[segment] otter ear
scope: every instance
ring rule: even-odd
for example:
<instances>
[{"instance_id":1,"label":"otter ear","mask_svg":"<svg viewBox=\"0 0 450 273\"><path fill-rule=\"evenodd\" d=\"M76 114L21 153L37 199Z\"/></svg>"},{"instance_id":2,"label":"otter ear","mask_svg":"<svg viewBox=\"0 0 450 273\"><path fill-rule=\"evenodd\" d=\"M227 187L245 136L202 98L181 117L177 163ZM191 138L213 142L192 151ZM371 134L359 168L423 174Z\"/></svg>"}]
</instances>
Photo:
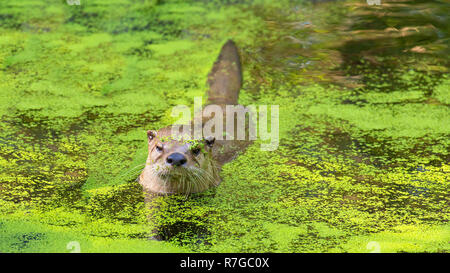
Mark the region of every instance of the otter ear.
<instances>
[{"instance_id":1,"label":"otter ear","mask_svg":"<svg viewBox=\"0 0 450 273\"><path fill-rule=\"evenodd\" d=\"M150 131L147 131L148 140L151 141L155 139L157 135L157 132L153 130L148 130Z\"/></svg>"},{"instance_id":2,"label":"otter ear","mask_svg":"<svg viewBox=\"0 0 450 273\"><path fill-rule=\"evenodd\" d=\"M215 141L215 137L213 136L208 136L210 137L206 137L205 140L206 144L210 147L211 147L213 146Z\"/></svg>"}]
</instances>

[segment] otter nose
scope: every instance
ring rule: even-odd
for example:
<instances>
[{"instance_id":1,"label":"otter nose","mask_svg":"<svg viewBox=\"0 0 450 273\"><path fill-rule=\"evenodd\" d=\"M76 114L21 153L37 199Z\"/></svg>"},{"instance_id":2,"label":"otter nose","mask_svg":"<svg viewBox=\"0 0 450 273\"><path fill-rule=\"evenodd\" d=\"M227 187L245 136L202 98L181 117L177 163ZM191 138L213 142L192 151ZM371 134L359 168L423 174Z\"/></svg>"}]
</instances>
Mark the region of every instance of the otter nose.
<instances>
[{"instance_id":1,"label":"otter nose","mask_svg":"<svg viewBox=\"0 0 450 273\"><path fill-rule=\"evenodd\" d=\"M169 155L166 160L167 163L174 166L180 166L186 163L187 161L186 157L183 154L179 153L173 153Z\"/></svg>"}]
</instances>

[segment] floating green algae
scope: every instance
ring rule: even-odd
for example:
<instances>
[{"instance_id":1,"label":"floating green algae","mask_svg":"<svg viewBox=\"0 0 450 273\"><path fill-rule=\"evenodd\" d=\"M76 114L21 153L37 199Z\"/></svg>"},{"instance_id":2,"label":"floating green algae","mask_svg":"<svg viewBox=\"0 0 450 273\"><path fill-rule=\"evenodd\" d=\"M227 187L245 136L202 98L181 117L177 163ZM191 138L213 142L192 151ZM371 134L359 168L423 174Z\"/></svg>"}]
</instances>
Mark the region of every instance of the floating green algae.
<instances>
[{"instance_id":1,"label":"floating green algae","mask_svg":"<svg viewBox=\"0 0 450 273\"><path fill-rule=\"evenodd\" d=\"M170 3L160 6L151 1L135 4L125 1L117 1L106 4L102 1L87 1L80 6L70 6L61 1L41 3L30 1L17 3L2 3L0 9L7 19L2 25L0 87L1 100L0 109L2 117L0 142L1 150L1 174L0 195L3 206L2 217L9 219L13 213L28 212L39 215L66 208L65 214L56 213L53 218L31 217L24 213L23 219L51 226L67 226L61 218L68 218L72 215L82 215L81 219L66 227L65 233L78 229L77 234L101 237L120 236L116 240L135 238L147 245L148 230L140 187L134 180L145 162L146 152L145 132L149 128L157 129L170 123L169 107L178 103L191 104L191 96L204 94L207 74L223 41L228 36L227 31L202 42L201 22L192 14L207 13L207 8L199 4L195 10L187 3ZM49 249L35 247L19 250L8 249L8 244L2 244L2 251L45 251ZM137 235L127 229L132 225L142 228ZM217 9L208 14L217 13L215 20L226 20ZM13 232L7 232L3 239L10 243ZM117 243L113 251L122 251ZM133 251L147 251L144 247ZM54 217L63 222L54 222ZM111 230L104 234L102 229Z\"/></svg>"},{"instance_id":2,"label":"floating green algae","mask_svg":"<svg viewBox=\"0 0 450 273\"><path fill-rule=\"evenodd\" d=\"M333 77L334 70L326 71L320 77L323 84L309 85L311 77L317 77L316 67L306 68L302 65L302 58L296 57L296 63L288 62L289 66L279 61L291 57L295 51L312 56L335 46L328 41L334 37L323 37L322 49L319 44L309 51L299 50L294 39L284 41L279 37L300 30L278 29L277 35L263 38L258 59L250 61L241 103L280 104L280 147L274 152L259 151L259 142L222 169L224 181L215 191L183 202L174 197L166 201L169 205L158 212L165 233L175 242L188 245L196 251L239 252L371 252L375 241L377 252L448 252L449 227L448 190L449 183L448 146L448 106L431 100L434 94L443 95L439 101L445 101L449 88L446 75L426 73L399 66L395 68L399 90L374 89L375 82L382 86L387 79L372 66L362 66L358 73L372 73L371 81L354 89L342 87L339 81L332 85L328 84ZM268 17L267 28L275 28L273 21L284 27L293 24L282 19ZM187 230L185 219L194 224ZM326 17L329 13L323 11L316 16ZM305 69L291 69L293 63ZM318 62L323 62L325 57L317 57Z\"/></svg>"},{"instance_id":3,"label":"floating green algae","mask_svg":"<svg viewBox=\"0 0 450 273\"><path fill-rule=\"evenodd\" d=\"M84 252L164 252L197 251L220 252L370 252L375 241L381 252L449 252L449 129L448 125L449 77L441 70L447 60L440 55L440 39L428 34L427 49L438 48L435 55L403 52L411 48L409 41L396 44L392 59L376 50L367 55L349 54L355 47L351 40L342 43L349 31L381 27L341 3L332 3L315 6L303 1L239 1L238 5L229 5L232 1L215 1L209 4L197 1L85 1L79 6L69 6L64 1L1 3L0 74L0 200L0 252L71 252L67 244L76 240ZM149 223L140 186L135 180L144 165L146 156L146 129L158 129L171 124L170 107L179 104L193 105L193 96L202 96L206 89L206 77L223 42L232 37L240 47L243 62L245 83L239 99L242 104L280 105L280 146L275 152L261 151L259 141L222 169L223 182L218 188L186 199L183 195L154 199L160 208L154 215L165 243L149 240L154 223ZM365 26L348 26L345 19L355 15ZM437 30L447 34L445 27L437 24ZM391 27L396 21L387 16ZM373 63L378 58L383 65Z\"/></svg>"},{"instance_id":4,"label":"floating green algae","mask_svg":"<svg viewBox=\"0 0 450 273\"><path fill-rule=\"evenodd\" d=\"M85 253L132 252L148 252L155 253L178 252L183 252L184 250L164 242L152 241L128 238L126 239L116 238L112 236L98 236L107 229L120 230L120 227L114 226L107 226L107 223L98 223L83 228L88 228L96 235L92 236L81 230L62 228L57 226L45 225L39 223L16 220L5 220L0 223L1 228L0 235L2 239L0 242L0 246L2 250L10 252L35 252L58 253L81 252ZM126 234L132 234L128 229Z\"/></svg>"}]
</instances>

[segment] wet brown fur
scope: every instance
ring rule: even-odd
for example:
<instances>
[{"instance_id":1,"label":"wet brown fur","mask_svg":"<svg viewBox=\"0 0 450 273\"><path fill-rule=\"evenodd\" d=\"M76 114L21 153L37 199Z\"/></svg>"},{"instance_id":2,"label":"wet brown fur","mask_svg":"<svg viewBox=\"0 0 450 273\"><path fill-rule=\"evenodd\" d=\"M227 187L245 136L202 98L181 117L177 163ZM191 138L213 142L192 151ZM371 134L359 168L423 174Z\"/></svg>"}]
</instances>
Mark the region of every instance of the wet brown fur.
<instances>
[{"instance_id":1,"label":"wet brown fur","mask_svg":"<svg viewBox=\"0 0 450 273\"><path fill-rule=\"evenodd\" d=\"M220 184L220 178L218 174L222 165L231 160L248 146L249 141L237 141L216 140L212 146L208 145L203 141L205 147L201 155L196 155L192 153L190 145L185 142L174 139L172 133L172 127L171 126L158 130L158 132L148 131L148 142L149 152L145 168L139 177L139 182L143 187L144 191L150 194L170 194L174 193L187 194L204 191ZM209 89L207 93L207 105L219 105L225 114L225 105L237 105L239 93L242 83L242 76L240 59L238 51L234 42L229 40L222 47L220 54L208 76ZM187 157L187 162L184 167L176 166L166 166L163 163L167 156L174 152L178 152L183 154ZM186 179L183 175L192 176L191 180L195 180L195 185L191 185L187 182L181 180ZM203 124L212 117L207 117L199 116L198 118L202 119ZM194 174L187 173L187 170L195 170ZM163 147L162 151L157 150L156 146ZM192 136L193 125L192 121L190 135Z\"/></svg>"}]
</instances>

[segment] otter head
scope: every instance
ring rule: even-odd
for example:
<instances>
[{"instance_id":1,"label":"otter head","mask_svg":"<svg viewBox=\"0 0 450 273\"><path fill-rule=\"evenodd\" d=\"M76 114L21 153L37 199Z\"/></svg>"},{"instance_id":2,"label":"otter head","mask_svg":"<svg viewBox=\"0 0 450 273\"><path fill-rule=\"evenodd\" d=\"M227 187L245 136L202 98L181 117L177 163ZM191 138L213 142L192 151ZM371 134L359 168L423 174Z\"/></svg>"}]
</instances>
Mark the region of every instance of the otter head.
<instances>
[{"instance_id":1,"label":"otter head","mask_svg":"<svg viewBox=\"0 0 450 273\"><path fill-rule=\"evenodd\" d=\"M168 137L158 136L156 131L148 131L148 156L145 170L141 179L143 178L142 184L149 190L156 193L180 193L189 194L204 191L211 187L219 184L218 172L212 157L211 151L215 141L215 137L208 137L202 140L185 140L175 137Z\"/></svg>"}]
</instances>

